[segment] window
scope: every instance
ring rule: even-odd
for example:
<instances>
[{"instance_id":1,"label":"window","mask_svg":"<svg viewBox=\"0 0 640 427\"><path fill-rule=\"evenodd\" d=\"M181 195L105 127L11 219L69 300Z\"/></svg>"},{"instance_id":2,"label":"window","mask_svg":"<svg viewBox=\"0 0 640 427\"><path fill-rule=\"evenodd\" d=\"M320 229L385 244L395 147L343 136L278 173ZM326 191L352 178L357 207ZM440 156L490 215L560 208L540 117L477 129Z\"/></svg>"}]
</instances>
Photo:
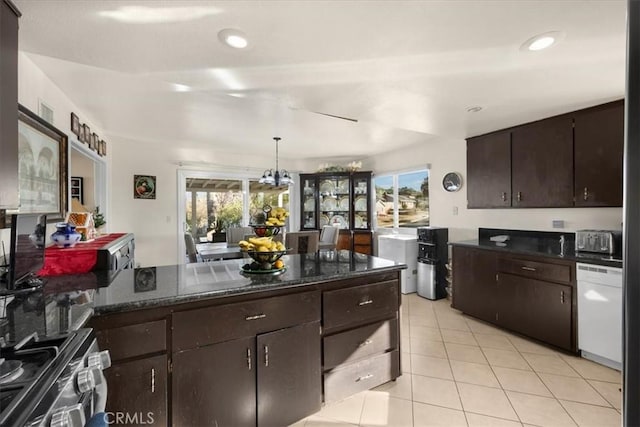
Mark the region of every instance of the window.
<instances>
[{"instance_id":1,"label":"window","mask_svg":"<svg viewBox=\"0 0 640 427\"><path fill-rule=\"evenodd\" d=\"M415 171L376 176L374 182L376 194L376 219L378 228L409 227L429 226L429 204L428 181L429 176L428 169Z\"/></svg>"},{"instance_id":2,"label":"window","mask_svg":"<svg viewBox=\"0 0 640 427\"><path fill-rule=\"evenodd\" d=\"M266 204L272 207L282 207L290 211L289 200L289 186L280 186L276 187L265 184L261 184L257 181L250 180L249 183L250 194L249 209L249 214L252 219L251 223L255 217L263 212L263 208Z\"/></svg>"}]
</instances>

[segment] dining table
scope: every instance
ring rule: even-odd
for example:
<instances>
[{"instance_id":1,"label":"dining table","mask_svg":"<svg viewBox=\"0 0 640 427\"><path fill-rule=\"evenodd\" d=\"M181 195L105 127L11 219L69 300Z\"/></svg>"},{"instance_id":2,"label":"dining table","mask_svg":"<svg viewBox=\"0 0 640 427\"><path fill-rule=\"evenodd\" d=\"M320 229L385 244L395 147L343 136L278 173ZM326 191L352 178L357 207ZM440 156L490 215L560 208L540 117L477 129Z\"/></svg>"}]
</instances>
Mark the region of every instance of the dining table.
<instances>
[{"instance_id":1,"label":"dining table","mask_svg":"<svg viewBox=\"0 0 640 427\"><path fill-rule=\"evenodd\" d=\"M202 260L206 262L215 260L236 259L245 257L245 254L243 253L238 245L230 245L225 242L218 243L201 243L196 245L196 249Z\"/></svg>"}]
</instances>

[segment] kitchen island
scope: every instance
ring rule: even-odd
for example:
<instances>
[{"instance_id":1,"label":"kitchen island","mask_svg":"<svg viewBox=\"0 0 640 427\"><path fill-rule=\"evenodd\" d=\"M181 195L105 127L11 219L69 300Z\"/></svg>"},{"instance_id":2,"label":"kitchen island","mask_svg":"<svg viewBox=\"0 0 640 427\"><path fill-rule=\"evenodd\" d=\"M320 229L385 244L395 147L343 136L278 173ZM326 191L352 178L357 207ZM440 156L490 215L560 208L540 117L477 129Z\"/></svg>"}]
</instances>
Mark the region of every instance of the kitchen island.
<instances>
[{"instance_id":1,"label":"kitchen island","mask_svg":"<svg viewBox=\"0 0 640 427\"><path fill-rule=\"evenodd\" d=\"M148 425L285 426L319 410L323 402L335 401L394 379L400 375L399 275L404 265L366 255L345 251L322 251L318 253L284 256L286 270L280 274L246 274L240 270L247 259L123 270L108 286L92 290L93 315L88 324L95 329L101 349L110 349L113 366L105 371L109 388L107 410L115 413L150 414Z\"/></svg>"}]
</instances>

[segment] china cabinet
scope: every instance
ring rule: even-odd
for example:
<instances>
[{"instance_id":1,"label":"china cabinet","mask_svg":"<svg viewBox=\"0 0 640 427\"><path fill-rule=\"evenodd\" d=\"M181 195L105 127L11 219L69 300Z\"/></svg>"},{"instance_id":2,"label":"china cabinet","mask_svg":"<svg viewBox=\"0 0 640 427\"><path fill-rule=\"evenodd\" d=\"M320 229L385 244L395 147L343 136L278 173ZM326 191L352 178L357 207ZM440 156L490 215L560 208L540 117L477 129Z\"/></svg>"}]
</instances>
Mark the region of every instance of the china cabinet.
<instances>
[{"instance_id":1,"label":"china cabinet","mask_svg":"<svg viewBox=\"0 0 640 427\"><path fill-rule=\"evenodd\" d=\"M372 172L337 172L333 173L301 174L301 230L319 230L326 225L332 225L337 227L341 230L338 245L338 249L349 249L364 253L371 253L372 246L371 229L372 214L371 199L371 190Z\"/></svg>"}]
</instances>

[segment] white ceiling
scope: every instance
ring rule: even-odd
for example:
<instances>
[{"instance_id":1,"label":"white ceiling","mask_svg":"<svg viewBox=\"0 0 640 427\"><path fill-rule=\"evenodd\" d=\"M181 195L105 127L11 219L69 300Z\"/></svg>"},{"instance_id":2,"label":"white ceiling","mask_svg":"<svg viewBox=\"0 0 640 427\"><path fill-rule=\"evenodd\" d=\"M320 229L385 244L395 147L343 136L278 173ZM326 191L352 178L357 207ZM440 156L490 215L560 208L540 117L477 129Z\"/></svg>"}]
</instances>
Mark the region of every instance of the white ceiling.
<instances>
[{"instance_id":1,"label":"white ceiling","mask_svg":"<svg viewBox=\"0 0 640 427\"><path fill-rule=\"evenodd\" d=\"M193 147L215 147L221 151L273 155L272 136L281 136L281 158L360 158L428 141L435 136L463 138L620 98L624 95L625 59L626 1L516 1L164 1L14 0L23 15L20 24L20 48L85 112L95 118L109 136ZM522 52L519 46L533 35L549 31L564 31L564 40L546 51ZM147 8L144 16L173 22L124 23L103 15L131 5ZM225 28L236 28L246 32L251 46L241 51L220 44L216 33ZM354 122L316 114L323 113L359 120ZM471 106L483 106L481 113L467 113ZM243 93L244 98L231 97L228 93Z\"/></svg>"}]
</instances>

